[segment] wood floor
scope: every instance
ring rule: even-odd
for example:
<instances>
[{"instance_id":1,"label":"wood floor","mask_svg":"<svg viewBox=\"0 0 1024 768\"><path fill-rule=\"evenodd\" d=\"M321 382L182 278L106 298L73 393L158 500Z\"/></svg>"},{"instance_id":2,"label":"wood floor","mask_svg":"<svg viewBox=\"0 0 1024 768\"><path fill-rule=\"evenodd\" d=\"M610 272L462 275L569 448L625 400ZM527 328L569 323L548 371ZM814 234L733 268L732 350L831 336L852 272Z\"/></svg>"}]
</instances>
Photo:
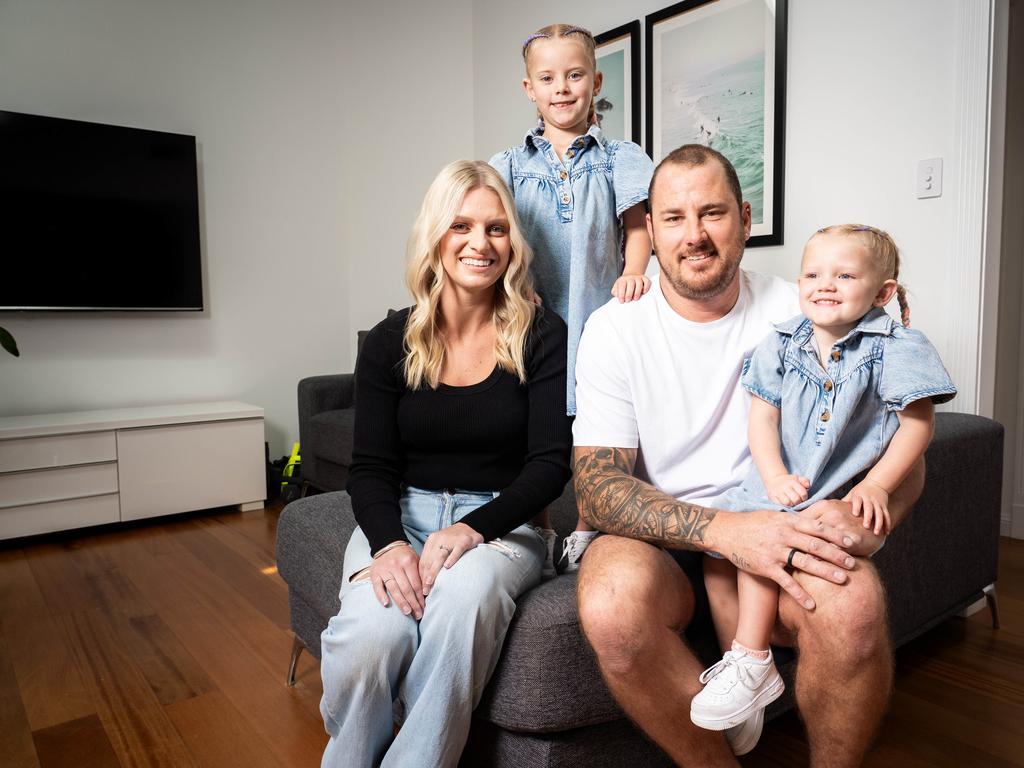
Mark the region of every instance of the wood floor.
<instances>
[{"instance_id":1,"label":"wood floor","mask_svg":"<svg viewBox=\"0 0 1024 768\"><path fill-rule=\"evenodd\" d=\"M0 544L0 767L174 766L304 767L317 765L326 739L317 708L321 690L316 661L303 653L294 689L284 686L290 643L286 588L275 570L274 543L279 508L245 513L222 511ZM1024 766L1024 542L1002 541L999 590L1003 629L992 631L986 611L967 619L952 619L900 651L895 695L882 733L867 766ZM791 714L768 725L757 752L744 759L744 766L806 766L806 745L798 719Z\"/></svg>"}]
</instances>

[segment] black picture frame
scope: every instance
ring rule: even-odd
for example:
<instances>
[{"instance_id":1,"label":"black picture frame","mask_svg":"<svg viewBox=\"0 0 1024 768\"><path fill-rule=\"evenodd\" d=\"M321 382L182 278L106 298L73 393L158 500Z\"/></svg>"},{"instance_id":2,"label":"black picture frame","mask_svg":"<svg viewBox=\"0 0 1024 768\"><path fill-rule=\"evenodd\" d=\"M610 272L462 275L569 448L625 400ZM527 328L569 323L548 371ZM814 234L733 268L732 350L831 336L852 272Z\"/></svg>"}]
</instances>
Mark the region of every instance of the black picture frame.
<instances>
[{"instance_id":1,"label":"black picture frame","mask_svg":"<svg viewBox=\"0 0 1024 768\"><path fill-rule=\"evenodd\" d=\"M601 70L600 60L602 56L602 48L606 53L624 49L623 59L628 65L629 70L623 78L624 93L629 99L627 113L622 122L626 130L622 136L609 134L609 138L632 141L637 144L641 144L641 69L640 46L641 25L639 20L635 20L595 36L597 47L598 69ZM605 73L606 81L611 73ZM603 100L599 94L598 104Z\"/></svg>"},{"instance_id":2,"label":"black picture frame","mask_svg":"<svg viewBox=\"0 0 1024 768\"><path fill-rule=\"evenodd\" d=\"M657 164L674 147L686 143L704 143L721 151L736 167L746 200L751 201L755 222L747 246L767 246L783 244L784 203L787 0L775 0L774 20L765 0L684 0L645 17L646 51L646 151ZM688 75L668 74L667 69L682 70L690 58L710 68ZM758 53L758 34L764 48Z\"/></svg>"}]
</instances>

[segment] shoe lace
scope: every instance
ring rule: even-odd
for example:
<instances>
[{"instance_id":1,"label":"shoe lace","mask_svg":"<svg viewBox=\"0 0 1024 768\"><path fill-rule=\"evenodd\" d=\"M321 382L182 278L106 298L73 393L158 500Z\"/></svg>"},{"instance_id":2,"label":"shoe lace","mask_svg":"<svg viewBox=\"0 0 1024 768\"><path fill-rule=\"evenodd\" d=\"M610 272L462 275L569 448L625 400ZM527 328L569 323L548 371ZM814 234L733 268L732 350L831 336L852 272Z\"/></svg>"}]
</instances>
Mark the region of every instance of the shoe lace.
<instances>
[{"instance_id":1,"label":"shoe lace","mask_svg":"<svg viewBox=\"0 0 1024 768\"><path fill-rule=\"evenodd\" d=\"M738 663L744 654L729 651L716 663L700 674L700 682L705 685L713 678L721 674L732 675L728 680L741 682L746 686L751 688L756 686L756 681L745 664Z\"/></svg>"},{"instance_id":2,"label":"shoe lace","mask_svg":"<svg viewBox=\"0 0 1024 768\"><path fill-rule=\"evenodd\" d=\"M565 540L563 546L563 550L559 562L565 561L574 562L578 560L586 549L589 543L570 534Z\"/></svg>"}]
</instances>

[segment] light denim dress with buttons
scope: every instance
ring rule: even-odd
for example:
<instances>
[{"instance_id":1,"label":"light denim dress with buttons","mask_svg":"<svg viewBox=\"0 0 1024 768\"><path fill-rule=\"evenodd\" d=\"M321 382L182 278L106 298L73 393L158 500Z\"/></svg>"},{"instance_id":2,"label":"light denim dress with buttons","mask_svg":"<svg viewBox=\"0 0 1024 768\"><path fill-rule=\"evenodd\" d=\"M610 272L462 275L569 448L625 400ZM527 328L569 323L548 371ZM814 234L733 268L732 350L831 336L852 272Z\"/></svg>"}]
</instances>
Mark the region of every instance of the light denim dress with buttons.
<instances>
[{"instance_id":1,"label":"light denim dress with buttons","mask_svg":"<svg viewBox=\"0 0 1024 768\"><path fill-rule=\"evenodd\" d=\"M489 162L499 172L512 191L525 236L534 252L533 273L536 288L544 303L563 318L568 326L567 393L567 414L575 415L575 362L578 343L589 314L610 300L610 289L623 270L623 230L621 220L623 212L647 199L653 168L652 160L635 143L606 139L599 128L593 125L586 134L576 139L561 160L539 127L529 133L522 144L495 155Z\"/></svg>"},{"instance_id":2,"label":"light denim dress with buttons","mask_svg":"<svg viewBox=\"0 0 1024 768\"><path fill-rule=\"evenodd\" d=\"M775 330L758 345L744 369L740 384L752 394L781 409L780 428L782 459L789 473L810 479L808 499L792 508L771 503L757 468L753 466L741 486L732 487L710 505L735 512L768 509L796 512L832 495L881 458L899 425L897 413L916 400L928 397L936 404L951 400L957 391L933 346L921 332L903 327L881 309L873 308L860 320L857 326L830 349L827 367L821 366L811 324L802 314L775 326Z\"/></svg>"}]
</instances>

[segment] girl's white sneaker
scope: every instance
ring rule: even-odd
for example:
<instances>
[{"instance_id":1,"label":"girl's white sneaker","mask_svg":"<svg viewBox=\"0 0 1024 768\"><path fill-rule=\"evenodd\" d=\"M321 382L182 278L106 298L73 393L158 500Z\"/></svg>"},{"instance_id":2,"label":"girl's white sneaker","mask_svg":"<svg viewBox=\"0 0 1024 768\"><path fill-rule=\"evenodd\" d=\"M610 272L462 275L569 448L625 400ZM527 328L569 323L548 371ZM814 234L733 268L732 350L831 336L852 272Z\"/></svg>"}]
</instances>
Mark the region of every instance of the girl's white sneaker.
<instances>
[{"instance_id":1,"label":"girl's white sneaker","mask_svg":"<svg viewBox=\"0 0 1024 768\"><path fill-rule=\"evenodd\" d=\"M747 720L758 710L762 709L781 695L784 690L784 683L775 666L770 651L767 659L762 661L739 651L726 651L721 660L701 674L700 681L706 687L694 697L691 703L691 719L694 724L709 730L727 730Z\"/></svg>"}]
</instances>

